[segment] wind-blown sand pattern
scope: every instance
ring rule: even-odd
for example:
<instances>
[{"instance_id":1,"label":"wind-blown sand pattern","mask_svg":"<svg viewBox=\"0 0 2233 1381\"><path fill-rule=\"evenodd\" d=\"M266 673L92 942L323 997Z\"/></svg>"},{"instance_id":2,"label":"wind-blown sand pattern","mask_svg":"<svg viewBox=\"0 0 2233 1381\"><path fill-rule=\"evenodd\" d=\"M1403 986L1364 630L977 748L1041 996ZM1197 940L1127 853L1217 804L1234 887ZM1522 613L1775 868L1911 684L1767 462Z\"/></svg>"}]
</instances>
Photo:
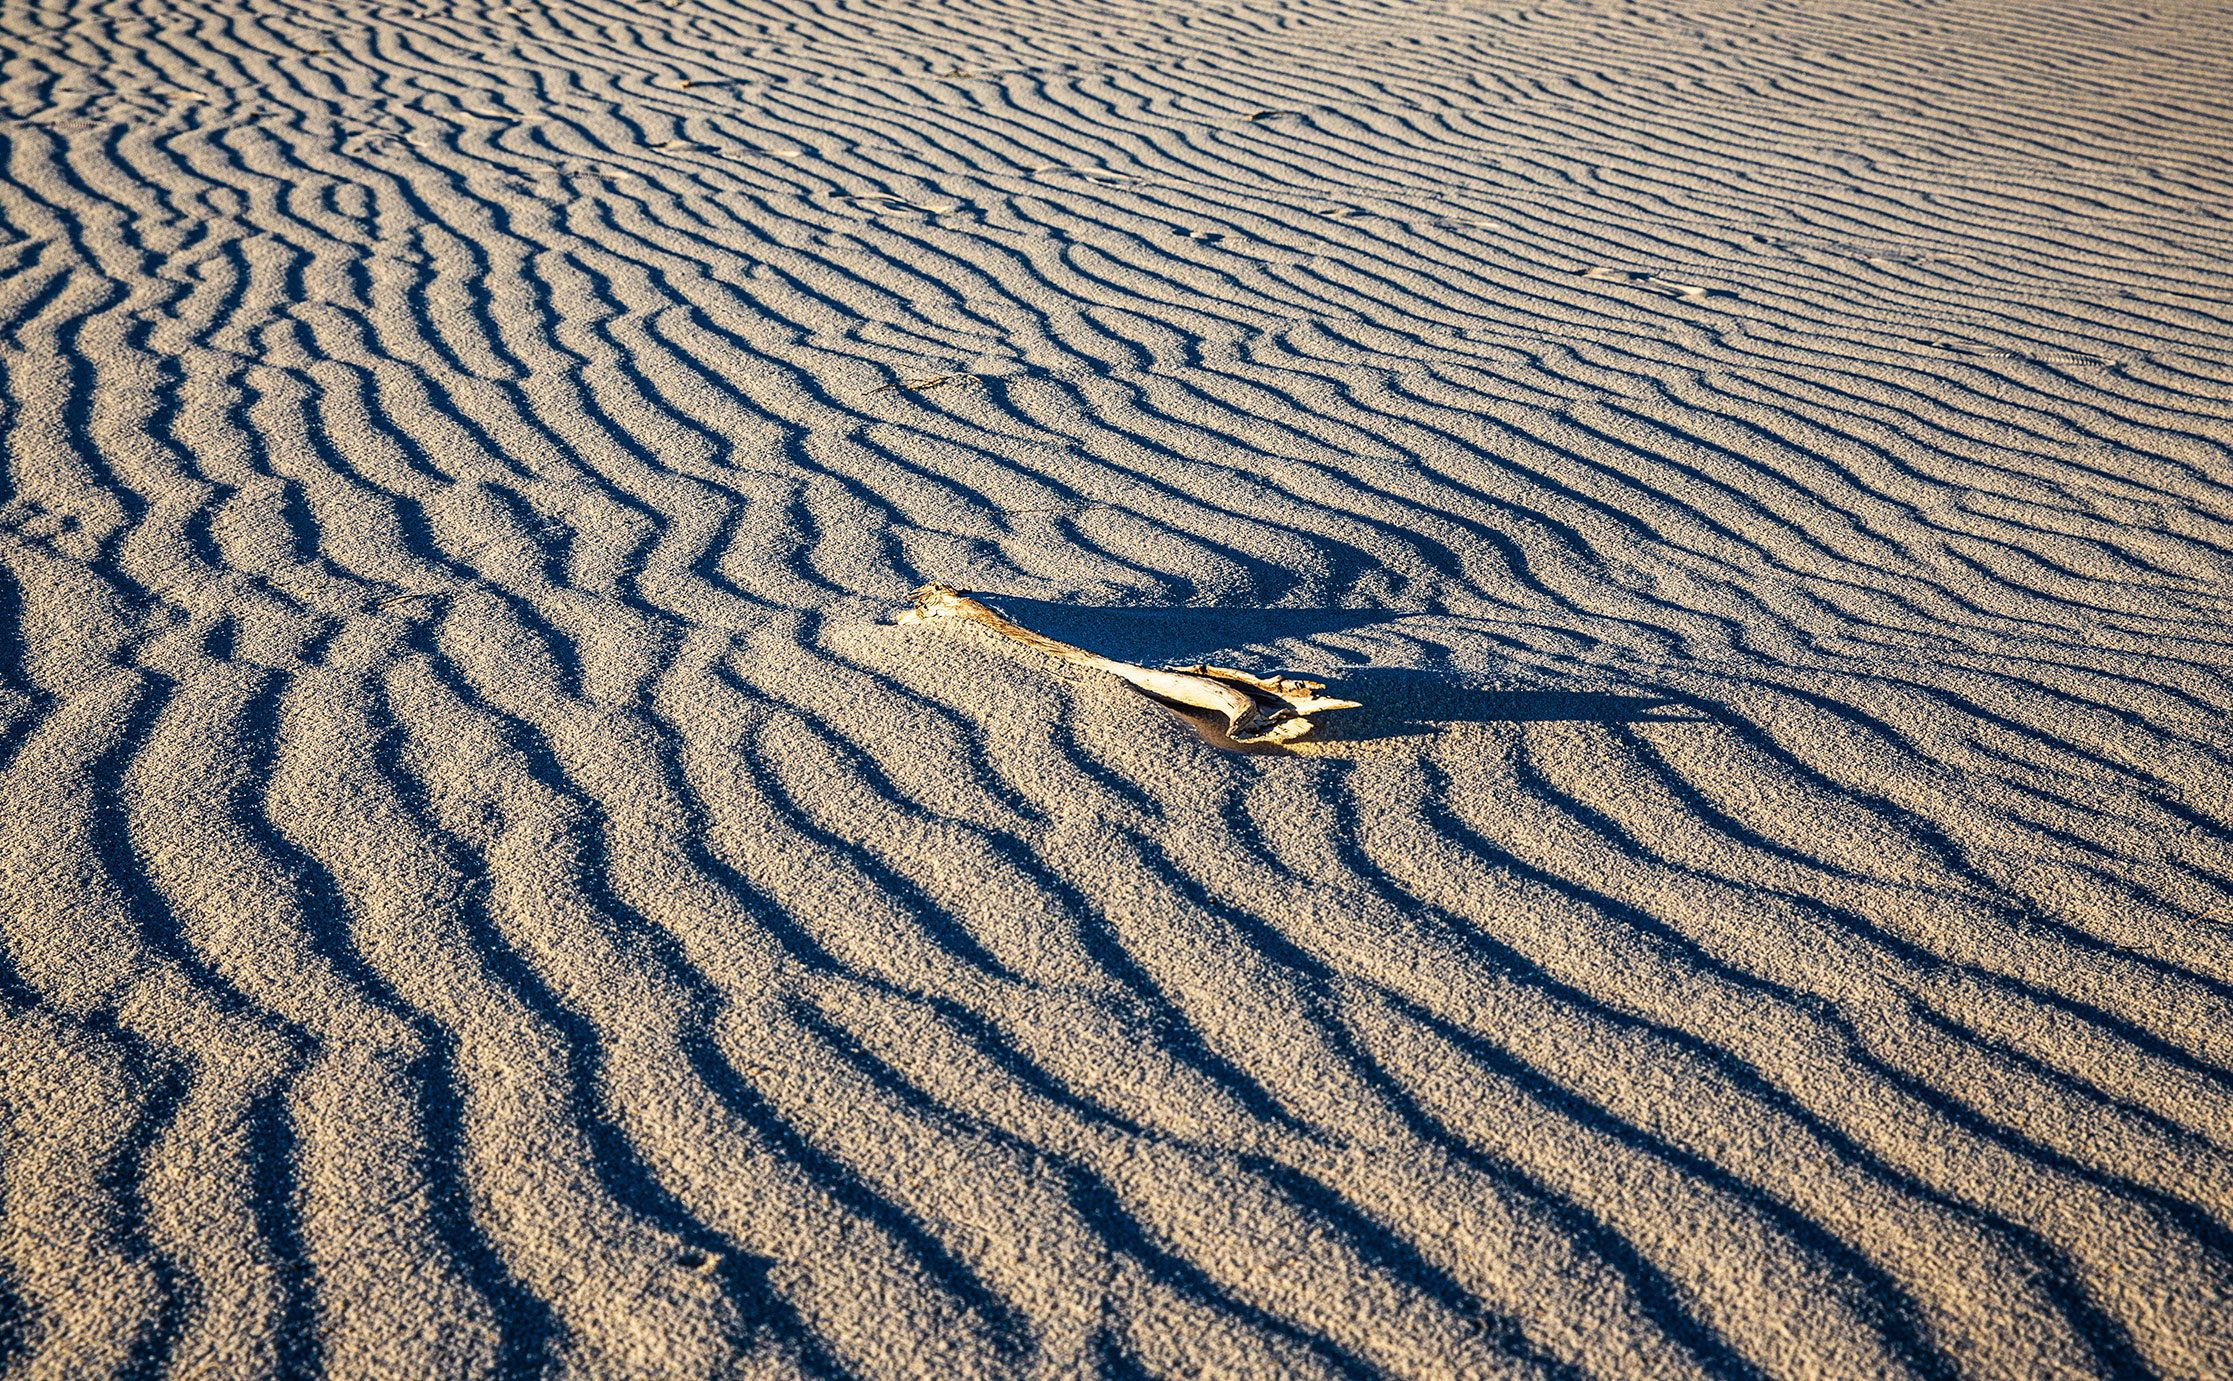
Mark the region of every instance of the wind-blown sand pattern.
<instances>
[{"instance_id":1,"label":"wind-blown sand pattern","mask_svg":"<svg viewBox=\"0 0 2233 1381\"><path fill-rule=\"evenodd\" d=\"M0 971L0 1362L10 1376L2223 1376L2233 1369L2233 308L2233 10L2196 3L1512 4L744 0L418 5L7 0L0 192L0 848L6 883ZM1295 673L1362 703L1289 753L1228 752L1110 676L1076 676L965 621L890 622L925 581L978 591L1030 627L1114 658Z\"/></svg>"}]
</instances>

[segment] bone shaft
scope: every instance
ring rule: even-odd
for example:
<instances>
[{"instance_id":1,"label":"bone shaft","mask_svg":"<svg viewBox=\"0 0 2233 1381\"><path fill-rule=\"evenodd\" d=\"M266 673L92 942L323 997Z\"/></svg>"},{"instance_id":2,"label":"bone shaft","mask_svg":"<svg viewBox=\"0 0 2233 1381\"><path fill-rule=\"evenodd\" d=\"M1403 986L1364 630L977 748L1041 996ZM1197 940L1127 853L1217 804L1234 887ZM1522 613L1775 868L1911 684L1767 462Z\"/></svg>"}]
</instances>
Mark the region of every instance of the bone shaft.
<instances>
[{"instance_id":1,"label":"bone shaft","mask_svg":"<svg viewBox=\"0 0 2233 1381\"><path fill-rule=\"evenodd\" d=\"M1200 676L1151 669L1099 655L1040 634L1007 619L979 601L959 596L938 595L924 601L926 612L933 607L950 616L968 618L1014 640L1062 660L1107 671L1160 698L1225 715L1236 725L1250 721L1258 711L1254 701L1241 691Z\"/></svg>"}]
</instances>

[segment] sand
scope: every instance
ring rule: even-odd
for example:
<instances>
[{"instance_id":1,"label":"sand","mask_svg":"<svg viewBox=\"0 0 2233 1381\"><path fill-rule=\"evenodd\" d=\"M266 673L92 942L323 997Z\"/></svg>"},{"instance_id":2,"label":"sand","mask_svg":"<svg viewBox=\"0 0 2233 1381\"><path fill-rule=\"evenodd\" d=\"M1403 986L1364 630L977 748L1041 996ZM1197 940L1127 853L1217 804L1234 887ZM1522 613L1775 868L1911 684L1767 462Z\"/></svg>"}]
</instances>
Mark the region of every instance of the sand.
<instances>
[{"instance_id":1,"label":"sand","mask_svg":"<svg viewBox=\"0 0 2233 1381\"><path fill-rule=\"evenodd\" d=\"M2225 1377L2233 1344L2233 5L1941 0L1710 4L816 0L360 5L291 0L8 0L0 54L0 1367L8 1377ZM969 623L891 621L925 581L970 589L1033 629L1112 657L1310 676L1363 703L1288 752L1234 752L1110 675L1064 667Z\"/></svg>"}]
</instances>

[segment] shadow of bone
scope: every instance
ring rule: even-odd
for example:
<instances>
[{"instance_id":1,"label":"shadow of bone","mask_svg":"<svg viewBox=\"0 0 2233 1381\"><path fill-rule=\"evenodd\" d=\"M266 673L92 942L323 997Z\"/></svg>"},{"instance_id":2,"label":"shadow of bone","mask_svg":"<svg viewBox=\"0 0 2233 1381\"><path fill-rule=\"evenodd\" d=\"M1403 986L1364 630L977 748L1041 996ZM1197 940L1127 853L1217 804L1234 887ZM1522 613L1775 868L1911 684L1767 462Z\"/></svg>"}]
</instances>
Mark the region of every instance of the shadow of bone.
<instances>
[{"instance_id":1,"label":"shadow of bone","mask_svg":"<svg viewBox=\"0 0 2233 1381\"><path fill-rule=\"evenodd\" d=\"M1417 611L1304 607L1121 607L1074 605L986 594L987 601L1029 629L1102 655L1146 665L1180 667L1204 661L1265 674L1297 674L1325 684L1328 695L1360 702L1357 707L1312 714L1317 730L1295 745L1234 741L1212 714L1187 706L1168 705L1203 737L1223 749L1260 754L1309 753L1314 745L1418 738L1458 724L1549 722L1705 722L1714 717L1694 701L1648 691L1608 691L1563 687L1490 687L1439 669L1351 664L1332 671L1296 667L1248 648L1388 624L1417 615Z\"/></svg>"},{"instance_id":2,"label":"shadow of bone","mask_svg":"<svg viewBox=\"0 0 2233 1381\"><path fill-rule=\"evenodd\" d=\"M1715 717L1692 701L1648 692L1611 692L1561 688L1489 688L1431 670L1384 667L1356 667L1325 675L1328 694L1360 702L1355 708L1314 713L1312 734L1285 744L1233 742L1198 712L1181 712L1193 728L1219 747L1257 754L1312 755L1340 751L1341 745L1388 744L1422 740L1459 725L1552 722L1625 724L1649 722L1707 723Z\"/></svg>"},{"instance_id":3,"label":"shadow of bone","mask_svg":"<svg viewBox=\"0 0 2233 1381\"><path fill-rule=\"evenodd\" d=\"M1590 722L1598 723L1703 722L1713 717L1692 700L1648 691L1606 691L1559 687L1489 687L1430 670L1387 667L1344 668L1334 689L1361 702L1360 708L1328 715L1328 725L1348 738L1369 733L1418 732L1454 723Z\"/></svg>"}]
</instances>

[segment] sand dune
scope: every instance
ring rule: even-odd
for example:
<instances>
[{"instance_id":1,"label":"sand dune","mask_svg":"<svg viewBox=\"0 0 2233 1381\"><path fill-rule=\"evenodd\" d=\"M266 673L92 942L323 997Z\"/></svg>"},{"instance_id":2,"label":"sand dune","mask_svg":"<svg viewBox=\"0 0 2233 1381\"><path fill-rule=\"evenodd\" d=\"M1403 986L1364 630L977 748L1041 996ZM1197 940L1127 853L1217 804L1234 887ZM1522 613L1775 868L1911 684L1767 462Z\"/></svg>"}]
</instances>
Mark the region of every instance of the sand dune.
<instances>
[{"instance_id":1,"label":"sand dune","mask_svg":"<svg viewBox=\"0 0 2233 1381\"><path fill-rule=\"evenodd\" d=\"M350 5L292 0L9 0L0 45L0 867L0 1364L11 1377L999 1376L2201 1377L2233 1373L2233 142L2233 9L1976 0L1719 4L810 0ZM1110 676L1079 676L971 625L890 622L925 580L976 590L1031 627L1111 656L1308 674L1365 703L1289 753L1229 753Z\"/></svg>"}]
</instances>

